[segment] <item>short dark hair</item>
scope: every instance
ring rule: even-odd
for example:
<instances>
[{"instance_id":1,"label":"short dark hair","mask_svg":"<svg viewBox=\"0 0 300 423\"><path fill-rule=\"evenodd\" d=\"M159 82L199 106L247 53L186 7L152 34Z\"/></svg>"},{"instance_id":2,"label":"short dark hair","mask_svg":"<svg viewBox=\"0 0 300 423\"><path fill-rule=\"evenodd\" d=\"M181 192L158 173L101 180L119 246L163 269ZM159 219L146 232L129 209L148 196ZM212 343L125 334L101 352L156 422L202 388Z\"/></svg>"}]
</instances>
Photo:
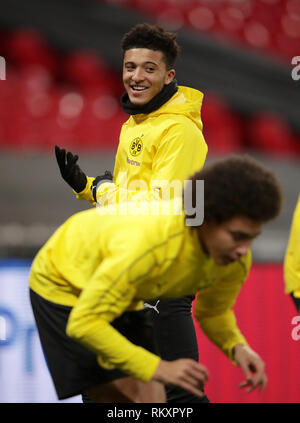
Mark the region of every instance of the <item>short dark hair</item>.
<instances>
[{"instance_id":1,"label":"short dark hair","mask_svg":"<svg viewBox=\"0 0 300 423\"><path fill-rule=\"evenodd\" d=\"M134 48L145 48L156 51L161 51L162 53L168 70L173 68L175 62L180 52L180 47L176 40L176 33L168 32L160 26L145 23L141 24L138 24L123 36L121 43L123 54L128 50Z\"/></svg>"},{"instance_id":2,"label":"short dark hair","mask_svg":"<svg viewBox=\"0 0 300 423\"><path fill-rule=\"evenodd\" d=\"M224 159L220 159L210 163L192 177L192 198L195 200L197 180L204 180L204 222L213 221L217 223L221 223L238 216L245 216L255 221L264 223L274 218L279 215L282 204L282 191L281 186L274 173L266 168L256 160L246 155L232 155Z\"/></svg>"}]
</instances>

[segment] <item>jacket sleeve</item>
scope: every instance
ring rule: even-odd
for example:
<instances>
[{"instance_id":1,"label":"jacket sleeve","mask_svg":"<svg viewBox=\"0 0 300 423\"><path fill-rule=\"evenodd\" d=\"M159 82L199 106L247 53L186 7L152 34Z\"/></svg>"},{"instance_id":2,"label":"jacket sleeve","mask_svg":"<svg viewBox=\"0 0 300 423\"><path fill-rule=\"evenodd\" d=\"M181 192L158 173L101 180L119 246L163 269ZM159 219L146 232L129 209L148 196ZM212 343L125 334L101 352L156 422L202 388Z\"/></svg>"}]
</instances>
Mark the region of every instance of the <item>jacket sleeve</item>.
<instances>
[{"instance_id":1,"label":"jacket sleeve","mask_svg":"<svg viewBox=\"0 0 300 423\"><path fill-rule=\"evenodd\" d=\"M97 193L97 197L98 201L99 204L103 203L102 206L105 202L112 201L115 197L115 193L117 192L118 188L116 184L112 182L105 182L99 186ZM94 207L97 204L92 194L92 190L91 190L93 182L96 179L93 177L87 177L87 183L85 187L81 192L77 193L77 192L73 190L75 194L77 199L82 200L84 200L89 201Z\"/></svg>"},{"instance_id":2,"label":"jacket sleeve","mask_svg":"<svg viewBox=\"0 0 300 423\"><path fill-rule=\"evenodd\" d=\"M92 194L92 185L95 178L93 177L87 177L87 183L84 189L80 192L73 191L77 199L89 201L93 206L105 206L117 204L120 202L125 202L133 199L139 200L158 199L160 195L157 195L155 191L152 193L147 192L143 193L130 192L123 188L119 185L113 182L107 182L100 184L96 194L97 202L95 200Z\"/></svg>"},{"instance_id":3,"label":"jacket sleeve","mask_svg":"<svg viewBox=\"0 0 300 423\"><path fill-rule=\"evenodd\" d=\"M127 374L146 382L150 380L159 362L159 357L141 347L133 344L112 326L111 322L130 308L134 302L137 283L147 276L155 264L152 254L141 254L139 248L134 249L126 244L128 249L122 253L106 254L107 258L104 259L82 292L70 315L67 327L67 334L95 353L101 366L107 368L118 368ZM112 243L118 246L120 242ZM134 251L139 251L138 255Z\"/></svg>"},{"instance_id":4,"label":"jacket sleeve","mask_svg":"<svg viewBox=\"0 0 300 423\"><path fill-rule=\"evenodd\" d=\"M235 364L232 352L234 346L237 344L249 345L237 325L236 319L233 308L237 297L242 287L245 278L233 278L231 281L227 280L222 280L213 285L198 292L196 298L194 308L194 315L204 333L216 346L222 350L231 361Z\"/></svg>"},{"instance_id":5,"label":"jacket sleeve","mask_svg":"<svg viewBox=\"0 0 300 423\"><path fill-rule=\"evenodd\" d=\"M95 178L93 177L88 177L87 175L87 183L85 187L81 192L77 193L77 192L73 190L75 194L77 199L82 200L86 200L90 202L91 204L95 206L96 204L96 203L92 195L91 189L93 182Z\"/></svg>"}]
</instances>

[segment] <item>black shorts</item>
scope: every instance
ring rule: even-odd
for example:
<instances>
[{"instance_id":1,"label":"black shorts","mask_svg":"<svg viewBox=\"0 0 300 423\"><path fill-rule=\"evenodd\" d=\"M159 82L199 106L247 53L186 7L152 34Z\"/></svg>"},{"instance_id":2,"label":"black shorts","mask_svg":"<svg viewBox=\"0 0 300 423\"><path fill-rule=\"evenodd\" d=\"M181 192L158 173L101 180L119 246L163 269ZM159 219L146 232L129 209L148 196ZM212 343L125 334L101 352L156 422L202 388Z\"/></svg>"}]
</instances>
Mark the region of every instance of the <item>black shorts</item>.
<instances>
[{"instance_id":1,"label":"black shorts","mask_svg":"<svg viewBox=\"0 0 300 423\"><path fill-rule=\"evenodd\" d=\"M69 316L72 309L73 308L53 303L43 298L30 289L30 299L42 347L49 370L59 399L63 399L81 394L90 387L124 377L129 376L117 369L107 370L101 367L97 362L96 355L80 344L66 335L66 328ZM144 348L158 355L158 350L155 344L153 322L148 309L143 310L126 312L121 316L113 321L112 325L131 342Z\"/></svg>"},{"instance_id":2,"label":"black shorts","mask_svg":"<svg viewBox=\"0 0 300 423\"><path fill-rule=\"evenodd\" d=\"M189 358L199 362L198 344L192 316L192 303L195 297L194 295L190 295L184 297L168 299L145 301L153 308L149 308L154 324L154 328L155 338L158 346L161 359L170 361L182 358ZM166 385L167 403L206 403L210 401L206 395L201 398L177 386Z\"/></svg>"}]
</instances>

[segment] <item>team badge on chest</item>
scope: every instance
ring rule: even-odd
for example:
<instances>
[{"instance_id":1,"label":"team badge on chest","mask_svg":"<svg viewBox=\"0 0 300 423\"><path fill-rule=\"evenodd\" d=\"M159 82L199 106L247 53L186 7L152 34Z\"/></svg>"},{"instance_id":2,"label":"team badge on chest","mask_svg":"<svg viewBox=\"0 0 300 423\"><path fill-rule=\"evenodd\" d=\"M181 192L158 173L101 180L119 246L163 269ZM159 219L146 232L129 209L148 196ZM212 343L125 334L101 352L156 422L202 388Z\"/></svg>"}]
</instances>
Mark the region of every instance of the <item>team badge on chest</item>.
<instances>
[{"instance_id":1,"label":"team badge on chest","mask_svg":"<svg viewBox=\"0 0 300 423\"><path fill-rule=\"evenodd\" d=\"M129 153L133 156L135 157L139 155L142 151L143 147L143 143L141 138L140 137L136 137L130 144Z\"/></svg>"}]
</instances>

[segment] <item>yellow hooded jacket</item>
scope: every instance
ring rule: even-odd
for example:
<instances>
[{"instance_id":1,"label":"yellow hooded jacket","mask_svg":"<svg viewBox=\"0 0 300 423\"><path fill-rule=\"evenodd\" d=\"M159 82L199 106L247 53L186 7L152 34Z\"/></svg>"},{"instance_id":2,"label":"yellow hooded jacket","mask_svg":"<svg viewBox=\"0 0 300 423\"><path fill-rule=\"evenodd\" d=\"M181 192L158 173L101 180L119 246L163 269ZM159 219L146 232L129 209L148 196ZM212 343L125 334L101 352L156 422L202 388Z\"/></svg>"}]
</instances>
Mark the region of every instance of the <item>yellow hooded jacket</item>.
<instances>
[{"instance_id":1,"label":"yellow hooded jacket","mask_svg":"<svg viewBox=\"0 0 300 423\"><path fill-rule=\"evenodd\" d=\"M202 133L201 110L203 95L200 91L187 87L180 86L177 92L163 105L158 109L148 114L142 114L132 115L123 125L121 130L119 144L115 162L113 183L102 183L99 187L97 193L97 202L101 205L106 205L112 202L127 201L140 190L151 194L146 198L151 199L161 198L161 191L169 182L177 181L181 183L203 167L207 152L207 146ZM88 200L94 205L96 204L91 192L91 186L95 178L89 177L84 190L76 195L78 199Z\"/></svg>"}]
</instances>

